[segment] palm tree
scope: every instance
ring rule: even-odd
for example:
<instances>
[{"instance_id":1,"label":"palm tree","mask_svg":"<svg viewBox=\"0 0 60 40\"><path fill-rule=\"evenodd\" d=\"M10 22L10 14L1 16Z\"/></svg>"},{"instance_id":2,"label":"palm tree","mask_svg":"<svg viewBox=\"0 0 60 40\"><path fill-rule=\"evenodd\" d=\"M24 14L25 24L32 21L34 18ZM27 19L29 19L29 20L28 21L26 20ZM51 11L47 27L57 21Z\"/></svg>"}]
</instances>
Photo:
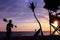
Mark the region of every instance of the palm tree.
<instances>
[{"instance_id":1,"label":"palm tree","mask_svg":"<svg viewBox=\"0 0 60 40\"><path fill-rule=\"evenodd\" d=\"M60 8L59 9L60 4L60 0L44 0L45 3L44 8L48 9L49 14L49 18L50 30L50 36L51 34L51 27L52 25L51 24L51 19L52 21L51 16L51 15L54 11L57 15L56 11L57 12ZM53 11L53 12L52 13L52 11Z\"/></svg>"},{"instance_id":2,"label":"palm tree","mask_svg":"<svg viewBox=\"0 0 60 40\"><path fill-rule=\"evenodd\" d=\"M36 16L35 11L34 11L36 7L34 4L34 2L31 2L29 6L29 7L32 11L34 16L40 27L41 36L42 34L43 36L42 27L41 29L41 24Z\"/></svg>"}]
</instances>

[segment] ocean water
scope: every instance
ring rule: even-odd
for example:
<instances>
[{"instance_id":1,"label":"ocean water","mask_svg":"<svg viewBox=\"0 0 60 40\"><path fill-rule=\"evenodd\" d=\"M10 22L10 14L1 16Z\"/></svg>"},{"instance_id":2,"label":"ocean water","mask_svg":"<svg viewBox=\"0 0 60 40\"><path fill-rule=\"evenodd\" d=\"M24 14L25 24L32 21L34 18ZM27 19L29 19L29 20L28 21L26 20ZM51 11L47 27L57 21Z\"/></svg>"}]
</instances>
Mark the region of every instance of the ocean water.
<instances>
[{"instance_id":1,"label":"ocean water","mask_svg":"<svg viewBox=\"0 0 60 40\"><path fill-rule=\"evenodd\" d=\"M12 32L11 35L12 37L19 36L33 36L35 32L31 31L28 31L24 32ZM6 36L6 32L0 32L0 37L5 37ZM43 31L44 35L49 35L51 33L48 31L44 31L44 33Z\"/></svg>"}]
</instances>

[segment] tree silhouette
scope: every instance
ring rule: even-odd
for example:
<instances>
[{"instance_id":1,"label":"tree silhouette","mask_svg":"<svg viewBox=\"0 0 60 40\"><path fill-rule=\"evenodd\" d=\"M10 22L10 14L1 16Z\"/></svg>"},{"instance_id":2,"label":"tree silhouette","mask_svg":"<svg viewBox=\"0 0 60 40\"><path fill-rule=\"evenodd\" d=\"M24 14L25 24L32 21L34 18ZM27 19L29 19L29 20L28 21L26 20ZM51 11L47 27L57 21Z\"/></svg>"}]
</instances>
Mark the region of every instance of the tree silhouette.
<instances>
[{"instance_id":1,"label":"tree silhouette","mask_svg":"<svg viewBox=\"0 0 60 40\"><path fill-rule=\"evenodd\" d=\"M59 31L60 23L57 24L59 25L55 28L56 27L51 24L54 19L56 19L57 19L59 20L56 20L60 22L60 17L59 17L56 15L57 13L57 12L60 8L60 0L44 0L45 4L44 8L46 8L48 10L49 14L49 18L50 30L50 35L54 35L54 34L56 31L59 35L59 39L57 40L60 40L60 33L57 31ZM52 17L51 16L52 13L53 15L54 11L56 13L55 15L56 17L57 18L53 17L55 18ZM55 29L52 34L51 32L51 26ZM53 18L53 19L50 19L52 18ZM59 14L60 14L60 13L59 12Z\"/></svg>"},{"instance_id":2,"label":"tree silhouette","mask_svg":"<svg viewBox=\"0 0 60 40\"><path fill-rule=\"evenodd\" d=\"M46 8L47 9L49 13L49 17L50 25L50 35L51 33L51 20L54 20L52 19L51 18L51 13L52 15L54 11L56 13L59 8L60 10L59 5L60 7L60 0L44 0L45 3L44 8ZM52 13L52 11L53 11L53 12Z\"/></svg>"},{"instance_id":3,"label":"tree silhouette","mask_svg":"<svg viewBox=\"0 0 60 40\"><path fill-rule=\"evenodd\" d=\"M48 9L49 10L54 11L54 12L58 10L60 5L60 0L44 0L45 4L44 8Z\"/></svg>"},{"instance_id":4,"label":"tree silhouette","mask_svg":"<svg viewBox=\"0 0 60 40\"><path fill-rule=\"evenodd\" d=\"M31 2L29 6L29 7L32 11L34 16L40 27L40 31L42 36L43 34L42 30L41 25L37 17L36 16L35 11L34 11L36 7L34 4L34 2ZM38 34L39 36L39 33Z\"/></svg>"}]
</instances>

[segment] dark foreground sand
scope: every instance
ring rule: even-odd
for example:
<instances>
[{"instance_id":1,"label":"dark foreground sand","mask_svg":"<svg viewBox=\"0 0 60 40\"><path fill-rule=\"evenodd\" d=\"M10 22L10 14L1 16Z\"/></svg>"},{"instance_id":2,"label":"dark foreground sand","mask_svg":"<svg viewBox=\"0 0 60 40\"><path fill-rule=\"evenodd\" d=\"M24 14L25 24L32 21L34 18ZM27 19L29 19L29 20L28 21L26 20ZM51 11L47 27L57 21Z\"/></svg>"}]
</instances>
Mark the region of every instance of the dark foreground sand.
<instances>
[{"instance_id":1,"label":"dark foreground sand","mask_svg":"<svg viewBox=\"0 0 60 40\"><path fill-rule=\"evenodd\" d=\"M57 35L53 35L55 36L42 36L44 37L40 36L35 39L32 37L34 36L24 36L16 37L12 37L9 39L14 40L59 40L59 36ZM5 37L0 37L0 40L5 40Z\"/></svg>"}]
</instances>

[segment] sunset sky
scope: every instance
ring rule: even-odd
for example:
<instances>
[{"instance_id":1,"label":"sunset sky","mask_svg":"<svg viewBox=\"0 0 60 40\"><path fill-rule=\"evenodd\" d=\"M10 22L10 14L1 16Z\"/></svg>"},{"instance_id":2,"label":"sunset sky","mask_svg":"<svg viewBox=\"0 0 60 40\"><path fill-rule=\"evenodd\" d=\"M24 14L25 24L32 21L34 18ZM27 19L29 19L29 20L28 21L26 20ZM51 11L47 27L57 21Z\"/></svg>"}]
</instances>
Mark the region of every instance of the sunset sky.
<instances>
[{"instance_id":1,"label":"sunset sky","mask_svg":"<svg viewBox=\"0 0 60 40\"><path fill-rule=\"evenodd\" d=\"M13 24L17 25L17 28L13 27L15 28L12 28L12 31L35 31L35 29L38 30L39 28L38 24L33 15L33 13L29 7L28 6L30 1L31 3L31 0L0 0L0 31L6 31L6 27L7 23L3 21L3 18L7 18L9 21L11 19L13 22ZM35 10L36 15L38 18L42 26L43 31L49 31L49 21L48 10L43 8L44 4L43 0L35 0L37 1L34 0L34 2L37 2L37 6Z\"/></svg>"}]
</instances>

